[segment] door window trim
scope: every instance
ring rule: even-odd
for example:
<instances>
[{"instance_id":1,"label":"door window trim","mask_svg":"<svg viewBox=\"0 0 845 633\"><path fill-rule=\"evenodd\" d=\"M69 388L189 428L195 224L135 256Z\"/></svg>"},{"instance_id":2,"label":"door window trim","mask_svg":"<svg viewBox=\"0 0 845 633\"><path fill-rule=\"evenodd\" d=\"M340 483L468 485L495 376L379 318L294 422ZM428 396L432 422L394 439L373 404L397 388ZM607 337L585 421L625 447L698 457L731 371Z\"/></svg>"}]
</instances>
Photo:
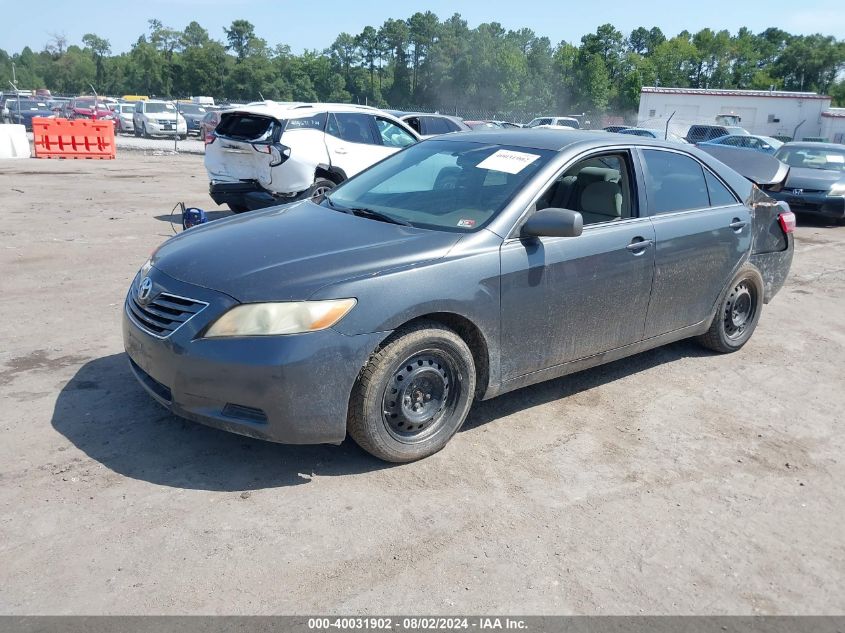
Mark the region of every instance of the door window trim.
<instances>
[{"instance_id":1,"label":"door window trim","mask_svg":"<svg viewBox=\"0 0 845 633\"><path fill-rule=\"evenodd\" d=\"M646 146L633 148L637 155L642 170L643 178L648 172L648 167L646 163L645 158L642 154L643 150L664 152L677 154L691 159L697 163L702 170L702 177L705 182L705 186L708 196L708 206L662 213L652 213L648 205L648 200L647 187L643 186L643 192L646 199L645 206L647 217L655 218L670 217L696 212L700 213L707 210L728 208L740 205L744 206L736 192L713 170L697 157L684 151L673 148ZM719 205L710 205L710 194L704 171L708 172L718 181L735 197L735 204Z\"/></svg>"},{"instance_id":2,"label":"door window trim","mask_svg":"<svg viewBox=\"0 0 845 633\"><path fill-rule=\"evenodd\" d=\"M637 166L639 162L639 156L635 155L634 148L628 145L620 145L586 150L569 160L560 168L539 188L508 233L504 241L521 240L519 232L522 226L532 214L536 212L536 202L545 194L549 187L569 169L577 163L595 156L600 156L610 154L627 154L629 171L629 181L633 190L631 198L632 212L636 211L636 215L622 220L594 223L583 227L585 231L591 227L615 226L630 223L635 220L648 219L648 215L640 213L644 199L644 184L641 180L641 173Z\"/></svg>"}]
</instances>

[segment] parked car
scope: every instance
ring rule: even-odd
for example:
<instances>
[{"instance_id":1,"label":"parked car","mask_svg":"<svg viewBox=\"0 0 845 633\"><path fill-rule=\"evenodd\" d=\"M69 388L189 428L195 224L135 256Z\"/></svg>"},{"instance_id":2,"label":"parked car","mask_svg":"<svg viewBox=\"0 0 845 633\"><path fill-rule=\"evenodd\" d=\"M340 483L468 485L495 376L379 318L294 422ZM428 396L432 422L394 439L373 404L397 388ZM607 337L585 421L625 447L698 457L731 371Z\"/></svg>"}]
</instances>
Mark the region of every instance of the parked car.
<instances>
[{"instance_id":1,"label":"parked car","mask_svg":"<svg viewBox=\"0 0 845 633\"><path fill-rule=\"evenodd\" d=\"M223 110L211 110L206 113L200 122L200 137L204 140L206 144L213 142L214 138L213 133L220 121L220 118Z\"/></svg>"},{"instance_id":2,"label":"parked car","mask_svg":"<svg viewBox=\"0 0 845 633\"><path fill-rule=\"evenodd\" d=\"M527 128L534 128L538 127L551 128L563 128L580 129L580 122L575 117L539 117L534 119L525 126Z\"/></svg>"},{"instance_id":3,"label":"parked car","mask_svg":"<svg viewBox=\"0 0 845 633\"><path fill-rule=\"evenodd\" d=\"M510 129L517 128L521 128L525 127L521 124L509 121L491 120L488 122L496 124L503 128Z\"/></svg>"},{"instance_id":4,"label":"parked car","mask_svg":"<svg viewBox=\"0 0 845 633\"><path fill-rule=\"evenodd\" d=\"M32 120L34 117L55 118L55 114L45 100L21 99L14 98L9 100L7 104L8 110L8 118L11 124L23 124L28 132L32 130Z\"/></svg>"},{"instance_id":5,"label":"parked car","mask_svg":"<svg viewBox=\"0 0 845 633\"><path fill-rule=\"evenodd\" d=\"M694 144L708 141L728 135L746 135L751 134L742 127L732 126L708 125L692 125L688 130L686 136L684 137L687 142Z\"/></svg>"},{"instance_id":6,"label":"parked car","mask_svg":"<svg viewBox=\"0 0 845 633\"><path fill-rule=\"evenodd\" d=\"M783 144L783 142L773 137L752 135L728 135L720 137L700 143L699 145L709 144L718 145L723 145L756 151L769 154L774 154Z\"/></svg>"},{"instance_id":7,"label":"parked car","mask_svg":"<svg viewBox=\"0 0 845 633\"><path fill-rule=\"evenodd\" d=\"M113 110L115 119L115 133L134 133L134 124L133 117L135 109L135 103L118 103L113 106Z\"/></svg>"},{"instance_id":8,"label":"parked car","mask_svg":"<svg viewBox=\"0 0 845 633\"><path fill-rule=\"evenodd\" d=\"M217 204L227 204L235 213L290 201L302 197L319 196L353 175L420 139L418 134L400 120L385 112L370 107L339 104L287 104L267 103L242 107L222 113L220 122L205 148L205 165L210 181L210 195Z\"/></svg>"},{"instance_id":9,"label":"parked car","mask_svg":"<svg viewBox=\"0 0 845 633\"><path fill-rule=\"evenodd\" d=\"M630 127L618 131L619 134L639 136L641 137L657 139L662 139L680 143L688 143L685 139L671 132L667 132L663 130L658 130L647 128L636 128Z\"/></svg>"},{"instance_id":10,"label":"parked car","mask_svg":"<svg viewBox=\"0 0 845 633\"><path fill-rule=\"evenodd\" d=\"M776 199L786 201L797 213L815 215L834 220L841 224L845 224L845 146L839 144L808 142L790 142L782 145L773 156L790 167L788 176L781 190L769 193Z\"/></svg>"},{"instance_id":11,"label":"parked car","mask_svg":"<svg viewBox=\"0 0 845 633\"><path fill-rule=\"evenodd\" d=\"M503 129L502 126L497 123L491 121L471 120L464 123L473 130L484 130Z\"/></svg>"},{"instance_id":12,"label":"parked car","mask_svg":"<svg viewBox=\"0 0 845 633\"><path fill-rule=\"evenodd\" d=\"M66 118L73 120L74 119L108 120L114 122L115 118L112 111L104 100L96 98L92 96L88 97L74 97L67 104L61 114Z\"/></svg>"},{"instance_id":13,"label":"parked car","mask_svg":"<svg viewBox=\"0 0 845 633\"><path fill-rule=\"evenodd\" d=\"M177 135L182 139L187 138L188 131L186 119L177 112L176 106L173 102L156 100L136 101L133 116L133 123L135 136L141 136L148 138L155 136L170 136Z\"/></svg>"},{"instance_id":14,"label":"parked car","mask_svg":"<svg viewBox=\"0 0 845 633\"><path fill-rule=\"evenodd\" d=\"M736 352L751 338L763 309L783 285L792 261L794 216L744 177L697 148L634 137L555 130L507 131L440 136L406 148L322 196L192 228L162 244L130 284L123 315L123 339L133 373L154 398L178 415L228 431L283 443L341 443L348 433L363 449L387 461L408 462L439 451L462 425L473 402L689 337L718 352ZM768 185L787 169L772 157L743 151L739 167L762 163L776 174L758 183ZM228 117L250 136L260 129L257 112ZM357 114L389 122L384 114L351 109L328 115ZM318 130L304 121L295 131L314 139ZM350 119L328 123L342 129Z\"/></svg>"},{"instance_id":15,"label":"parked car","mask_svg":"<svg viewBox=\"0 0 845 633\"><path fill-rule=\"evenodd\" d=\"M418 134L420 138L429 138L433 136L460 131L468 131L472 128L458 117L440 114L420 113L413 113L394 111L386 111L401 120Z\"/></svg>"},{"instance_id":16,"label":"parked car","mask_svg":"<svg viewBox=\"0 0 845 633\"><path fill-rule=\"evenodd\" d=\"M187 124L187 133L201 136L201 123L208 112L213 106L208 106L191 103L180 103L176 105L179 112L185 120Z\"/></svg>"}]
</instances>

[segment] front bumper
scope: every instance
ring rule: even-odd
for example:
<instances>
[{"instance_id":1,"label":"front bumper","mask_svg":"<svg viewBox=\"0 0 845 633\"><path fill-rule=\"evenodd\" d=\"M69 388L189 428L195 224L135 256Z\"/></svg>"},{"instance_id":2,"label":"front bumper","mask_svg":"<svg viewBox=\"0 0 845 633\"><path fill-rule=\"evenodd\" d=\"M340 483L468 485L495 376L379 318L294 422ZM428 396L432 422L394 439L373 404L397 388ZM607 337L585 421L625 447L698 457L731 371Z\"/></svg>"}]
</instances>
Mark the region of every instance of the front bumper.
<instances>
[{"instance_id":1,"label":"front bumper","mask_svg":"<svg viewBox=\"0 0 845 633\"><path fill-rule=\"evenodd\" d=\"M766 191L770 197L787 202L792 210L797 213L810 214L828 218L837 219L845 218L845 196L831 196L824 193L805 193L798 195L793 194L788 188L778 192Z\"/></svg>"},{"instance_id":2,"label":"front bumper","mask_svg":"<svg viewBox=\"0 0 845 633\"><path fill-rule=\"evenodd\" d=\"M126 305L123 314L123 339L132 370L139 382L156 400L179 416L223 430L276 442L296 444L339 443L345 439L347 410L351 390L361 368L385 334L381 333L347 336L332 329L299 335L221 339L205 339L198 337L218 316L238 303L229 296L178 281L153 268L148 275L153 281L152 297L164 292L205 302L209 305L165 338L153 336L130 317ZM135 279L126 298L131 301L139 280Z\"/></svg>"},{"instance_id":3,"label":"front bumper","mask_svg":"<svg viewBox=\"0 0 845 633\"><path fill-rule=\"evenodd\" d=\"M148 121L145 122L146 131L151 135L160 135L164 136L171 135L186 135L188 130L186 124L180 124L177 126L171 125L169 130L168 128L168 124L160 124L154 121Z\"/></svg>"}]
</instances>

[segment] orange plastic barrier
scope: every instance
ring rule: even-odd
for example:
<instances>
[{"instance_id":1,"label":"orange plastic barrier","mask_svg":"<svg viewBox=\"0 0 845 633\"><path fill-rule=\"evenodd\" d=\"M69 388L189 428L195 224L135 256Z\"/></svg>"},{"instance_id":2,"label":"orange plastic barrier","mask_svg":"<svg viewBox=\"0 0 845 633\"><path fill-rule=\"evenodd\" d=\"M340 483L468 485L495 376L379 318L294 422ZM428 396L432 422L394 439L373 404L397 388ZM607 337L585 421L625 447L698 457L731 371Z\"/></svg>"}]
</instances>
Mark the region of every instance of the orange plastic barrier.
<instances>
[{"instance_id":1,"label":"orange plastic barrier","mask_svg":"<svg viewBox=\"0 0 845 633\"><path fill-rule=\"evenodd\" d=\"M35 117L32 121L35 154L35 158L110 159L114 159L116 154L113 123L108 120L96 120L82 119L72 120Z\"/></svg>"}]
</instances>

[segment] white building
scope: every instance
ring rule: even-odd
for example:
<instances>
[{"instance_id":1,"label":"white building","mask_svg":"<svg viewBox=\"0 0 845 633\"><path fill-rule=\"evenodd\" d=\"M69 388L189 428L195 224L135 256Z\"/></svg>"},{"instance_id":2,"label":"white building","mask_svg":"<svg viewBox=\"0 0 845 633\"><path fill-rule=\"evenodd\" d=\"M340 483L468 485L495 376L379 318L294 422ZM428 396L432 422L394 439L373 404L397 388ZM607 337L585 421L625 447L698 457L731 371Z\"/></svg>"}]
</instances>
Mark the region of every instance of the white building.
<instances>
[{"instance_id":1,"label":"white building","mask_svg":"<svg viewBox=\"0 0 845 633\"><path fill-rule=\"evenodd\" d=\"M691 124L717 124L717 115L737 115L740 120L737 124L754 134L793 137L797 140L810 137L825 137L833 141L834 135L822 132L827 119L835 119L838 123L837 132L845 132L845 114L827 117L822 114L830 109L831 97L810 92L803 92L644 87L641 91L637 126L664 129L668 118L673 115L669 130L683 136Z\"/></svg>"},{"instance_id":2,"label":"white building","mask_svg":"<svg viewBox=\"0 0 845 633\"><path fill-rule=\"evenodd\" d=\"M845 108L831 108L822 113L822 127L820 136L831 142L840 143L845 143Z\"/></svg>"}]
</instances>

